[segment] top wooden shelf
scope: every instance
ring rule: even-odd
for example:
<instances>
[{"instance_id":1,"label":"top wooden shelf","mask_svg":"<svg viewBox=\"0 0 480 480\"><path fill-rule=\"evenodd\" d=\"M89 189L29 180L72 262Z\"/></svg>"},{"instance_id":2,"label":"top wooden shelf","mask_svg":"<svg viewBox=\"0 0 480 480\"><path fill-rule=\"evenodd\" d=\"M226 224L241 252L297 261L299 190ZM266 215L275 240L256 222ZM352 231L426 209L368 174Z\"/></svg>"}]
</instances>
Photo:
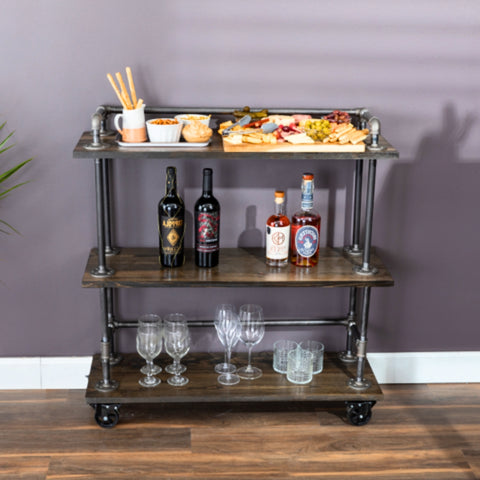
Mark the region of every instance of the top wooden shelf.
<instances>
[{"instance_id":1,"label":"top wooden shelf","mask_svg":"<svg viewBox=\"0 0 480 480\"><path fill-rule=\"evenodd\" d=\"M73 158L136 158L141 159L156 158L173 159L188 158L209 159L220 158L229 160L234 159L265 158L277 160L313 159L324 160L346 160L369 159L374 158L379 159L398 158L398 151L381 135L379 144L383 149L373 152L368 150L368 145L365 152L241 152L224 152L221 136L215 130L210 145L206 147L124 147L117 144L115 132L100 138L104 147L97 149L87 148L92 142L92 132L84 132L78 142L73 153Z\"/></svg>"}]
</instances>

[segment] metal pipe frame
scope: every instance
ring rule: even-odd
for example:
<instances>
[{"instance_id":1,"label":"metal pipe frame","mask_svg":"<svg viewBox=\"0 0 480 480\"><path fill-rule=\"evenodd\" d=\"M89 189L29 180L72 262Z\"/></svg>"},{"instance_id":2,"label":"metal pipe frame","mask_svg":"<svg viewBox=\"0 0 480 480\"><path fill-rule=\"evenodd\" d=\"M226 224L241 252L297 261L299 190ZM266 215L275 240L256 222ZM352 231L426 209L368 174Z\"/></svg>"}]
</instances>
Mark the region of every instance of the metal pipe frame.
<instances>
[{"instance_id":1,"label":"metal pipe frame","mask_svg":"<svg viewBox=\"0 0 480 480\"><path fill-rule=\"evenodd\" d=\"M118 388L118 382L111 379L110 372L110 365L111 345L109 327L107 289L102 287L100 290L100 305L102 324L101 355L102 379L95 386L96 390L103 392L108 392Z\"/></svg>"},{"instance_id":2,"label":"metal pipe frame","mask_svg":"<svg viewBox=\"0 0 480 480\"><path fill-rule=\"evenodd\" d=\"M286 319L269 319L265 320L265 326L321 326L340 326L349 327L350 319L346 318L312 319L298 319L294 320ZM124 320L120 321L114 321L111 326L114 328L135 328L138 326L138 322L134 320ZM210 327L214 326L214 320L193 320L188 322L188 327Z\"/></svg>"},{"instance_id":3,"label":"metal pipe frame","mask_svg":"<svg viewBox=\"0 0 480 480\"><path fill-rule=\"evenodd\" d=\"M368 176L367 193L366 206L365 223L364 244L363 259L362 266L353 267L356 273L363 275L371 275L377 273L378 270L374 267L370 265L371 248L371 244L373 221L374 197L375 193L376 159L370 159L368 167Z\"/></svg>"},{"instance_id":4,"label":"metal pipe frame","mask_svg":"<svg viewBox=\"0 0 480 480\"><path fill-rule=\"evenodd\" d=\"M105 245L104 247L105 255L110 256L115 255L119 253L119 249L114 248L112 245L112 240L111 227L112 223L111 216L110 189L110 179L111 163L111 159L104 159L103 164L103 179L102 177L103 185L103 194L104 216L104 225Z\"/></svg>"},{"instance_id":5,"label":"metal pipe frame","mask_svg":"<svg viewBox=\"0 0 480 480\"><path fill-rule=\"evenodd\" d=\"M90 272L93 277L104 277L112 275L114 271L106 266L105 249L105 209L104 176L104 160L100 158L95 158L95 175L96 197L97 238L98 254L98 266Z\"/></svg>"},{"instance_id":6,"label":"metal pipe frame","mask_svg":"<svg viewBox=\"0 0 480 480\"><path fill-rule=\"evenodd\" d=\"M361 215L362 195L363 173L363 160L357 160L355 166L354 191L354 209L352 233L352 245L344 248L346 252L351 255L359 255L363 252L360 247L360 237Z\"/></svg>"},{"instance_id":7,"label":"metal pipe frame","mask_svg":"<svg viewBox=\"0 0 480 480\"><path fill-rule=\"evenodd\" d=\"M366 361L367 345L367 335L371 287L364 287L363 292L363 299L357 343L357 360L356 377L349 380L347 385L356 390L366 390L371 386L371 382L364 378L364 370Z\"/></svg>"}]
</instances>

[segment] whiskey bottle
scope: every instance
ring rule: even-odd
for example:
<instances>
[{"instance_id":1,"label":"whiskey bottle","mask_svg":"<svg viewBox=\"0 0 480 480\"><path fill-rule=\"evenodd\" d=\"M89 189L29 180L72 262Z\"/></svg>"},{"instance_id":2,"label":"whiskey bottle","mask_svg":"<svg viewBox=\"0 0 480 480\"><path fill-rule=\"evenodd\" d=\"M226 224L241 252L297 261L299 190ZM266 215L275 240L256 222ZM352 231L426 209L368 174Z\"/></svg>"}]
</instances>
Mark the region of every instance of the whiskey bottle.
<instances>
[{"instance_id":1,"label":"whiskey bottle","mask_svg":"<svg viewBox=\"0 0 480 480\"><path fill-rule=\"evenodd\" d=\"M203 171L203 191L201 196L197 201L195 205L195 262L198 267L213 267L217 265L219 261L219 244L220 222L220 205L218 201L212 194L212 169L206 167Z\"/></svg>"},{"instance_id":2,"label":"whiskey bottle","mask_svg":"<svg viewBox=\"0 0 480 480\"><path fill-rule=\"evenodd\" d=\"M321 218L319 214L313 208L314 175L311 173L304 173L302 177L302 183L301 210L295 213L292 218L291 227L291 261L294 265L302 267L310 267L315 266L318 262Z\"/></svg>"},{"instance_id":3,"label":"whiskey bottle","mask_svg":"<svg viewBox=\"0 0 480 480\"><path fill-rule=\"evenodd\" d=\"M275 213L268 218L266 224L266 261L267 265L278 267L287 265L289 256L290 234L290 222L285 213L285 195L284 191L276 190L274 196L275 200Z\"/></svg>"},{"instance_id":4,"label":"whiskey bottle","mask_svg":"<svg viewBox=\"0 0 480 480\"><path fill-rule=\"evenodd\" d=\"M185 260L184 253L185 211L184 202L177 192L176 167L167 167L166 174L166 190L165 195L160 201L158 205L158 216L159 248L159 259L162 266L167 267L178 267L183 265Z\"/></svg>"}]
</instances>

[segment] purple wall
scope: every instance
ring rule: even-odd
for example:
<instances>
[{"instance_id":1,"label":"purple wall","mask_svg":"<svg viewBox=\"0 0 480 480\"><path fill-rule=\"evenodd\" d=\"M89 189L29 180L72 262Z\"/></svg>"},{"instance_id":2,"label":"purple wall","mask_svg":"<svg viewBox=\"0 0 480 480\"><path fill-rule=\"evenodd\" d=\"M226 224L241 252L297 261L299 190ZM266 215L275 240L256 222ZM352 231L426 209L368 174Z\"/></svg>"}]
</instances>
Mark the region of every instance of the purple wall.
<instances>
[{"instance_id":1,"label":"purple wall","mask_svg":"<svg viewBox=\"0 0 480 480\"><path fill-rule=\"evenodd\" d=\"M79 287L88 252L95 242L93 162L72 158L72 151L82 131L89 129L91 115L100 103L118 103L105 75L132 66L138 90L148 105L295 107L367 107L381 118L383 133L402 153L398 162L379 162L373 239L396 280L396 287L372 291L369 351L478 350L479 341L478 301L480 228L477 211L480 180L480 123L477 115L480 105L480 5L476 0L443 1L359 2L271 1L220 2L215 0L167 2L115 0L68 2L60 0L3 0L0 36L0 122L8 121L8 130L15 130L16 147L1 159L1 169L34 155L35 159L18 179L32 182L0 203L0 217L16 226L23 235L0 236L0 356L47 355L87 355L99 349L99 292ZM268 315L304 313L345 314L345 291L220 289L170 290L127 291L120 300L123 314L129 318L152 309L162 314L180 308L191 317L206 317L219 302L261 302ZM213 160L214 184L224 212L222 230L223 246L236 246L245 228L245 211L256 205L256 228L261 229L272 207L273 188L289 188L289 214L297 208L299 179L304 167L287 163L241 164ZM114 179L118 198L116 239L120 245L156 245L155 207L164 189L165 161L126 161L117 166ZM341 246L349 226L342 215L351 202L344 189L352 181L349 168L330 162L312 167L317 177L316 206L323 215L324 242ZM203 162L178 160L179 183L190 210L199 192ZM329 348L342 348L344 338L332 330L320 331ZM213 332L204 330L197 339L198 348L218 348ZM305 333L276 331L265 340L265 349L274 336L304 337ZM124 346L131 342L126 331L121 337Z\"/></svg>"}]
</instances>

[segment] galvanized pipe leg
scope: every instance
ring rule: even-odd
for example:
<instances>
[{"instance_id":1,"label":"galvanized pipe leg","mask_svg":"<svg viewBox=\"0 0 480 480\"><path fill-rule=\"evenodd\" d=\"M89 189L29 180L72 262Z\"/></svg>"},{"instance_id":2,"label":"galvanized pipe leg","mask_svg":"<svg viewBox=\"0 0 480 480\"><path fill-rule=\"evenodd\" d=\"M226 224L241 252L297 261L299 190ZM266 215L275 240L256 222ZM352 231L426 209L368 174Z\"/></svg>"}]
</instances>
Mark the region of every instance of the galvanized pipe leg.
<instances>
[{"instance_id":1,"label":"galvanized pipe leg","mask_svg":"<svg viewBox=\"0 0 480 480\"><path fill-rule=\"evenodd\" d=\"M111 215L110 192L110 177L111 163L110 159L104 159L103 164L102 170L103 176L103 194L104 216L105 250L105 254L108 256L115 255L119 253L118 249L113 247L112 245L111 224L112 226Z\"/></svg>"},{"instance_id":2,"label":"galvanized pipe leg","mask_svg":"<svg viewBox=\"0 0 480 480\"><path fill-rule=\"evenodd\" d=\"M355 167L355 175L354 198L354 209L352 239L352 245L345 248L346 252L351 255L359 255L363 252L360 247L360 236L361 214L362 193L363 173L363 160L357 160Z\"/></svg>"},{"instance_id":3,"label":"galvanized pipe leg","mask_svg":"<svg viewBox=\"0 0 480 480\"><path fill-rule=\"evenodd\" d=\"M97 158L95 161L95 174L96 196L97 235L98 255L98 266L90 272L93 277L104 277L112 275L114 271L106 266L105 251L105 215L104 200L103 163L102 159Z\"/></svg>"},{"instance_id":4,"label":"galvanized pipe leg","mask_svg":"<svg viewBox=\"0 0 480 480\"><path fill-rule=\"evenodd\" d=\"M369 160L367 193L366 206L365 229L365 234L363 258L362 266L353 267L357 274L369 275L377 273L378 270L370 265L370 256L372 232L373 220L374 197L375 193L376 162L376 159Z\"/></svg>"},{"instance_id":5,"label":"galvanized pipe leg","mask_svg":"<svg viewBox=\"0 0 480 480\"><path fill-rule=\"evenodd\" d=\"M110 349L110 365L116 365L121 362L123 356L116 351L115 332L116 332L115 323L116 323L114 313L114 289L110 288L107 288L106 291L107 319L108 317L108 335L111 348Z\"/></svg>"},{"instance_id":6,"label":"galvanized pipe leg","mask_svg":"<svg viewBox=\"0 0 480 480\"><path fill-rule=\"evenodd\" d=\"M339 359L346 363L352 363L356 362L357 358L353 350L354 345L355 327L356 323L357 295L357 287L350 287L350 297L348 319L347 330L346 345L346 349L338 354Z\"/></svg>"},{"instance_id":7,"label":"galvanized pipe leg","mask_svg":"<svg viewBox=\"0 0 480 480\"><path fill-rule=\"evenodd\" d=\"M111 345L110 341L108 320L107 305L107 295L106 288L100 288L100 302L102 322L101 358L102 374L102 379L96 384L95 388L100 391L105 392L115 390L118 386L118 382L110 378L110 365Z\"/></svg>"},{"instance_id":8,"label":"galvanized pipe leg","mask_svg":"<svg viewBox=\"0 0 480 480\"><path fill-rule=\"evenodd\" d=\"M364 370L366 361L367 339L368 322L370 298L370 291L371 287L365 287L363 291L363 300L359 331L359 337L357 340L357 362L356 377L349 380L348 385L352 388L358 390L366 390L371 386L371 382L370 382L364 378Z\"/></svg>"}]
</instances>

